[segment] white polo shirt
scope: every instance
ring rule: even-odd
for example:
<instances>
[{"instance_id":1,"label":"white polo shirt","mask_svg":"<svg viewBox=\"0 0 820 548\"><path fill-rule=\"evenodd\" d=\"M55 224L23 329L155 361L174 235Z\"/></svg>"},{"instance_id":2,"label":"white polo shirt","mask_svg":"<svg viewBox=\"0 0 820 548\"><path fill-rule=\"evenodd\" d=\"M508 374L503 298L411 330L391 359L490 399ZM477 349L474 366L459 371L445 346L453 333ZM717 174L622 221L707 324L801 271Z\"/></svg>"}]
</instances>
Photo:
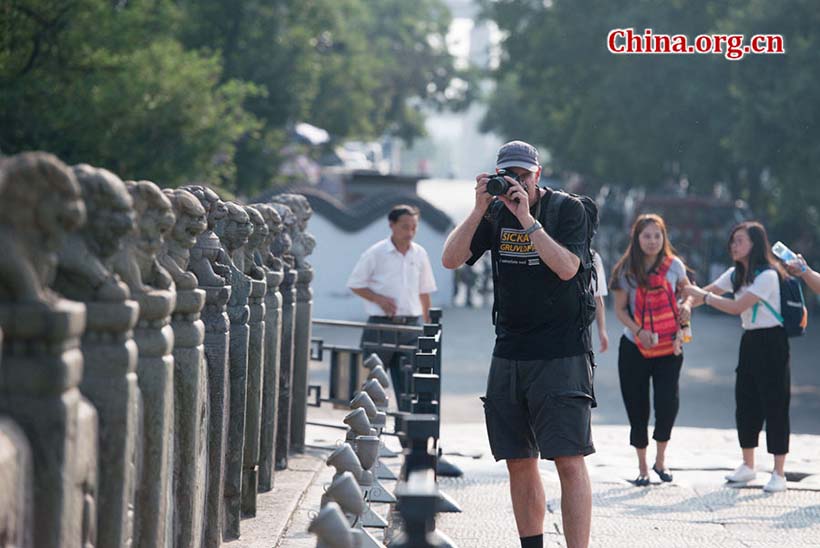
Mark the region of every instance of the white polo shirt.
<instances>
[{"instance_id":1,"label":"white polo shirt","mask_svg":"<svg viewBox=\"0 0 820 548\"><path fill-rule=\"evenodd\" d=\"M366 250L359 259L348 279L347 287L353 289L367 288L376 293L394 299L397 307L396 316L422 316L420 294L429 294L437 289L427 252L419 244L412 242L406 254L399 253L390 237L378 242ZM371 316L382 316L386 313L375 303L365 300L365 312Z\"/></svg>"}]
</instances>

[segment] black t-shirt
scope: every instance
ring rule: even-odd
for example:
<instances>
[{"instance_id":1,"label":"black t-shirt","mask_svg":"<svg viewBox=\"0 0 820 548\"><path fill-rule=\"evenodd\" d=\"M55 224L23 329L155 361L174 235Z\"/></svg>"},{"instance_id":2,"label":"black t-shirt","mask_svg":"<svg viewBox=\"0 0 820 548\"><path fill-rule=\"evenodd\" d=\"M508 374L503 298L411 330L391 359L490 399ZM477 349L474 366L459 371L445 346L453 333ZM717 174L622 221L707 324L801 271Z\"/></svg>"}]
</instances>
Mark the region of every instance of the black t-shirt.
<instances>
[{"instance_id":1,"label":"black t-shirt","mask_svg":"<svg viewBox=\"0 0 820 548\"><path fill-rule=\"evenodd\" d=\"M497 270L498 283L495 292L497 310L495 356L515 360L551 359L582 354L591 350L589 329L579 327L580 299L577 279L563 281L542 261L517 219L506 207L502 206L495 225L485 217L478 226L471 243L472 256L466 263L473 265L488 249L492 251ZM561 204L556 231L551 237L582 260L586 242L586 215L583 204L577 199L570 197ZM547 205L551 191L547 188L540 207L539 220L546 227Z\"/></svg>"}]
</instances>

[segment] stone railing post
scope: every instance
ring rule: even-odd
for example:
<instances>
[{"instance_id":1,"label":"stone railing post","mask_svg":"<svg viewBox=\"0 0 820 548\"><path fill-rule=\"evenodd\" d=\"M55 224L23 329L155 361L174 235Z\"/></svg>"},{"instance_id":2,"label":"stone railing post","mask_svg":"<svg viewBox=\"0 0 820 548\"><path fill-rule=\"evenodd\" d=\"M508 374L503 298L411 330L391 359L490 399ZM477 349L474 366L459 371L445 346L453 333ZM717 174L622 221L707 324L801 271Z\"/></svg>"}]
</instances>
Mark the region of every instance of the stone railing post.
<instances>
[{"instance_id":1,"label":"stone railing post","mask_svg":"<svg viewBox=\"0 0 820 548\"><path fill-rule=\"evenodd\" d=\"M208 375L203 347L205 327L200 315L206 301L206 292L200 289L187 289L177 291L177 298L171 324L174 335L174 367L175 415L174 478L175 530L174 547L179 548L198 548L202 545L203 525L207 487L208 469L209 394Z\"/></svg>"},{"instance_id":2,"label":"stone railing post","mask_svg":"<svg viewBox=\"0 0 820 548\"><path fill-rule=\"evenodd\" d=\"M259 477L258 490L264 492L271 490L274 484L274 460L278 410L278 389L280 370L281 323L282 305L282 298L279 290L279 286L284 278L284 272L268 270L266 274L267 280L265 334L265 362L263 378L260 437Z\"/></svg>"},{"instance_id":3,"label":"stone railing post","mask_svg":"<svg viewBox=\"0 0 820 548\"><path fill-rule=\"evenodd\" d=\"M306 430L308 369L310 352L312 308L312 291L310 284L315 274L311 267L297 269L294 337L292 394L291 414L291 443L294 450L300 452L304 451Z\"/></svg>"},{"instance_id":4,"label":"stone railing post","mask_svg":"<svg viewBox=\"0 0 820 548\"><path fill-rule=\"evenodd\" d=\"M87 327L82 339L84 367L80 389L98 410L100 435L99 460L101 473L99 477L98 532L98 546L124 547L129 545L134 533L134 508L137 483L137 471L138 453L141 449L140 426L140 393L137 374L137 347L132 337L132 331L138 319L139 307L135 301L128 300L121 302L87 302Z\"/></svg>"},{"instance_id":5,"label":"stone railing post","mask_svg":"<svg viewBox=\"0 0 820 548\"><path fill-rule=\"evenodd\" d=\"M231 293L231 286L215 287L199 285L206 293L206 302L202 317L205 327L204 347L207 369L209 417L208 430L208 471L206 504L204 518L205 525L203 546L207 548L217 548L221 546L223 535L224 482L225 473L230 390L228 356L230 323L225 309Z\"/></svg>"},{"instance_id":6,"label":"stone railing post","mask_svg":"<svg viewBox=\"0 0 820 548\"><path fill-rule=\"evenodd\" d=\"M260 437L263 375L263 367L265 356L265 338L266 324L265 295L267 291L266 280L251 280L251 288L248 300L249 313L249 340L247 382L247 400L246 407L241 497L241 511L243 516L252 517L256 515L256 498L258 490L258 479L260 448Z\"/></svg>"},{"instance_id":7,"label":"stone railing post","mask_svg":"<svg viewBox=\"0 0 820 548\"><path fill-rule=\"evenodd\" d=\"M280 357L279 395L276 439L275 466L276 470L282 470L287 468L290 445L291 413L294 337L295 321L295 306L296 292L295 288L296 276L296 270L285 265L284 278L280 290L282 297L282 327Z\"/></svg>"},{"instance_id":8,"label":"stone railing post","mask_svg":"<svg viewBox=\"0 0 820 548\"><path fill-rule=\"evenodd\" d=\"M26 434L33 456L39 456L34 472L33 501L34 508L33 545L39 548L58 548L66 546L81 546L86 542L96 543L94 499L96 485L78 482L78 472L87 470L84 457L97 450L96 428L90 433L83 431L95 425L96 417L92 406L84 400L78 388L82 372L82 354L80 350L80 337L85 327L85 306L72 301L60 300L52 305L18 303L14 304L0 303L0 323L4 336L0 374L0 413L10 416Z\"/></svg>"},{"instance_id":9,"label":"stone railing post","mask_svg":"<svg viewBox=\"0 0 820 548\"><path fill-rule=\"evenodd\" d=\"M169 320L176 303L176 292L168 290L154 290L135 296L140 306L139 320L133 336L139 350L137 372L143 403L142 469L136 497L135 547L154 547L171 546L173 542L173 505L174 393L174 365L172 352L174 343L174 334Z\"/></svg>"}]
</instances>

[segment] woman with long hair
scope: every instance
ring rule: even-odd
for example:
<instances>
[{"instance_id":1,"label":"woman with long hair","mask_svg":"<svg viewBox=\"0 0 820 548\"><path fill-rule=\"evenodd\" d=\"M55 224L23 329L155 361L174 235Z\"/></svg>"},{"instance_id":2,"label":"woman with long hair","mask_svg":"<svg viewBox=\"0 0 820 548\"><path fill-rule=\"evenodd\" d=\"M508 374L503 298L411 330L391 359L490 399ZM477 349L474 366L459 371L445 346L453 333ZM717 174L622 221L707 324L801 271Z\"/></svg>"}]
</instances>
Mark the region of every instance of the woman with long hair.
<instances>
[{"instance_id":1,"label":"woman with long hair","mask_svg":"<svg viewBox=\"0 0 820 548\"><path fill-rule=\"evenodd\" d=\"M695 307L704 304L728 314L740 315L744 333L741 339L735 385L736 423L744 462L731 474L725 477L731 482L748 482L755 478L755 449L765 421L768 452L774 455L774 469L769 481L762 489L769 492L784 491L787 487L784 470L785 459L789 449L790 353L787 335L780 319L780 281L786 274L781 264L773 257L765 228L759 222L749 221L735 226L730 233L728 248L734 265L703 289L693 285L684 288L684 292L694 299ZM733 293L733 299L720 297L729 292Z\"/></svg>"},{"instance_id":2,"label":"woman with long hair","mask_svg":"<svg viewBox=\"0 0 820 548\"><path fill-rule=\"evenodd\" d=\"M616 315L625 328L619 344L618 365L621 391L630 424L630 444L636 448L640 473L634 483L639 486L649 485L649 475L646 455L648 443L648 425L650 413L650 380L654 391L653 403L655 418L653 438L656 442L656 456L652 469L664 483L673 479L665 464L666 449L679 407L679 377L683 361L681 325L689 322L691 313L690 299L678 303L677 287L688 284L685 264L677 256L669 240L664 220L657 214L641 214L632 225L629 246L613 269L611 285Z\"/></svg>"}]
</instances>

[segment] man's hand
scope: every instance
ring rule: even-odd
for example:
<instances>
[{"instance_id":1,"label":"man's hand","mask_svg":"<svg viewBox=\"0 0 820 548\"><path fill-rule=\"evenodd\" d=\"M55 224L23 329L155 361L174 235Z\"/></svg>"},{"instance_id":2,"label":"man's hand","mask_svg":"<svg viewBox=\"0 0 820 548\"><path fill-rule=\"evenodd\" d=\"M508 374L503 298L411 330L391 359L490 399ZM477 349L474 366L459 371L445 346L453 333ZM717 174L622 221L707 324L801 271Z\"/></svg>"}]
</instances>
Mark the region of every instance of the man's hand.
<instances>
[{"instance_id":1,"label":"man's hand","mask_svg":"<svg viewBox=\"0 0 820 548\"><path fill-rule=\"evenodd\" d=\"M396 304L394 299L385 296L379 295L375 303L384 311L386 316L391 317L395 315L397 309Z\"/></svg>"},{"instance_id":2,"label":"man's hand","mask_svg":"<svg viewBox=\"0 0 820 548\"><path fill-rule=\"evenodd\" d=\"M508 176L504 177L511 185L506 194L498 197L509 210L517 218L524 229L529 228L535 221L530 212L530 206L527 191L520 183Z\"/></svg>"},{"instance_id":3,"label":"man's hand","mask_svg":"<svg viewBox=\"0 0 820 548\"><path fill-rule=\"evenodd\" d=\"M487 183L491 174L486 173L482 173L476 176L475 197L475 210L480 211L483 215L487 208L494 198L493 196L487 193L486 189Z\"/></svg>"}]
</instances>

